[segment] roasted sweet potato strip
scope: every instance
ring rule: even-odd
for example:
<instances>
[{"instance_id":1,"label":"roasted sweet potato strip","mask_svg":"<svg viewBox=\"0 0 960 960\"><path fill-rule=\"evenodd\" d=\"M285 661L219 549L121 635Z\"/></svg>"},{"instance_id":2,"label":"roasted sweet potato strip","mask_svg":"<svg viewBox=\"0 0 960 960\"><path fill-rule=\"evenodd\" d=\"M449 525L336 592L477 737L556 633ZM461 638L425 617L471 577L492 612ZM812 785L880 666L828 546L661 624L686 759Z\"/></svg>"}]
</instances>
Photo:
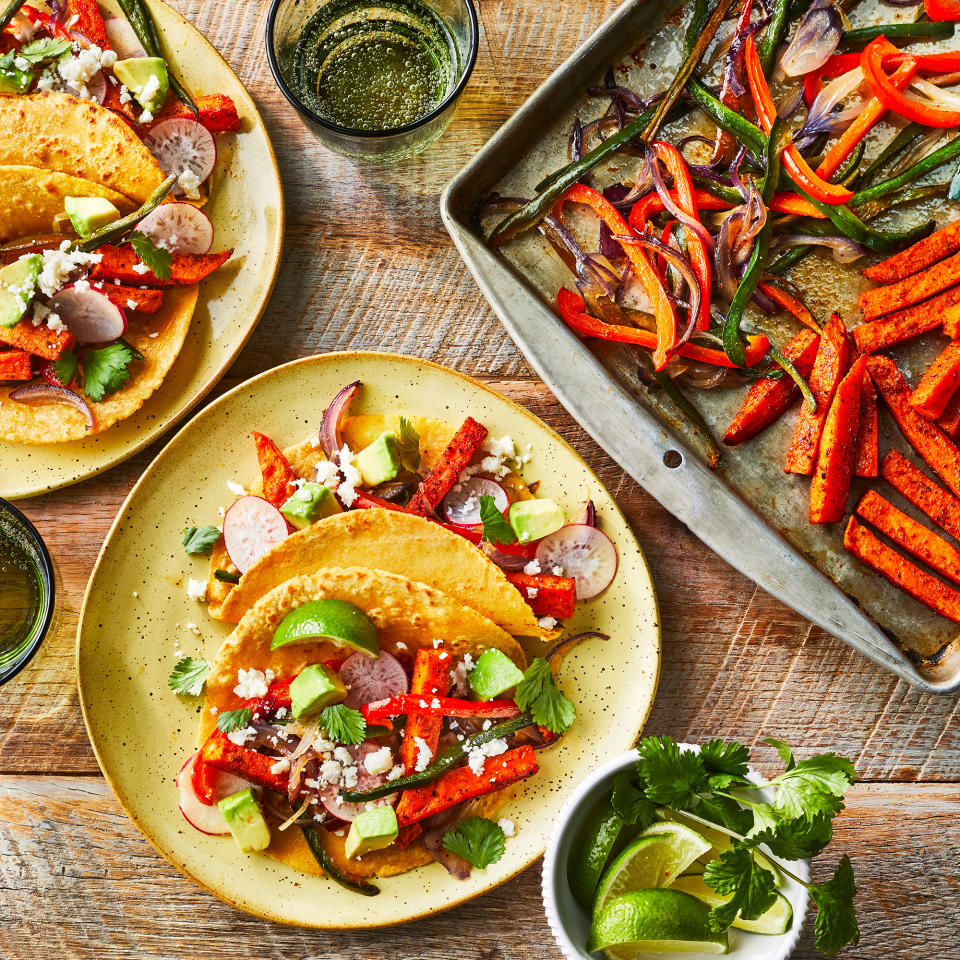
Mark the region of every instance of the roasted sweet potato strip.
<instances>
[{"instance_id":1,"label":"roasted sweet potato strip","mask_svg":"<svg viewBox=\"0 0 960 960\"><path fill-rule=\"evenodd\" d=\"M905 550L928 565L932 569L956 583L960 583L960 551L938 535L896 507L875 491L867 491L856 507L856 514L871 524Z\"/></svg>"},{"instance_id":2,"label":"roasted sweet potato strip","mask_svg":"<svg viewBox=\"0 0 960 960\"><path fill-rule=\"evenodd\" d=\"M955 315L960 321L960 286L955 286L940 294L904 310L893 313L855 328L852 333L857 349L862 353L871 353L884 350L902 341L932 330L942 324L946 325Z\"/></svg>"},{"instance_id":3,"label":"roasted sweet potato strip","mask_svg":"<svg viewBox=\"0 0 960 960\"><path fill-rule=\"evenodd\" d=\"M867 359L868 370L881 396L893 415L901 431L916 452L935 470L954 493L960 495L960 450L937 426L915 412L909 404L910 389L905 379L893 360L887 357L874 355Z\"/></svg>"},{"instance_id":4,"label":"roasted sweet potato strip","mask_svg":"<svg viewBox=\"0 0 960 960\"><path fill-rule=\"evenodd\" d=\"M742 405L722 438L724 443L731 446L750 440L776 421L800 395L800 391L791 378L784 376L778 379L763 378L754 382L747 393ZM782 352L787 359L791 361L804 379L810 378L821 338L811 330L803 330L783 346Z\"/></svg>"},{"instance_id":5,"label":"roasted sweet potato strip","mask_svg":"<svg viewBox=\"0 0 960 960\"><path fill-rule=\"evenodd\" d=\"M924 271L887 286L866 291L860 294L858 300L864 320L871 320L920 302L960 282L960 252L933 265Z\"/></svg>"},{"instance_id":6,"label":"roasted sweet potato strip","mask_svg":"<svg viewBox=\"0 0 960 960\"><path fill-rule=\"evenodd\" d=\"M134 266L143 266L130 246L103 245L96 251L102 255L101 261L93 266L89 276L91 280L119 280L125 284L155 287L184 286L198 283L221 266L232 255L232 249L213 254L173 254L171 260L171 276L167 279L159 279L152 271L140 272Z\"/></svg>"},{"instance_id":7,"label":"roasted sweet potato strip","mask_svg":"<svg viewBox=\"0 0 960 960\"><path fill-rule=\"evenodd\" d=\"M30 319L23 319L11 327L0 326L0 342L9 346L46 359L55 360L66 350L71 349L76 339L67 331L54 331L45 325L34 327Z\"/></svg>"},{"instance_id":8,"label":"roasted sweet potato strip","mask_svg":"<svg viewBox=\"0 0 960 960\"><path fill-rule=\"evenodd\" d=\"M841 521L845 513L856 457L856 437L859 424L860 398L866 358L861 356L842 380L836 392L824 423L817 461L810 488L810 522L814 524Z\"/></svg>"},{"instance_id":9,"label":"roasted sweet potato strip","mask_svg":"<svg viewBox=\"0 0 960 960\"><path fill-rule=\"evenodd\" d=\"M415 658L410 690L411 694L422 694L429 698L435 696L441 697L446 695L450 687L450 675L451 657L447 650L426 648L418 650ZM401 745L401 754L405 775L409 775L415 771L420 751L419 739L425 743L430 755L427 762L433 759L436 753L444 717L413 712L409 713Z\"/></svg>"},{"instance_id":10,"label":"roasted sweet potato strip","mask_svg":"<svg viewBox=\"0 0 960 960\"><path fill-rule=\"evenodd\" d=\"M258 460L262 475L263 489L263 497L278 508L297 490L294 481L297 477L283 453L271 439L256 431L252 431L255 442Z\"/></svg>"},{"instance_id":11,"label":"roasted sweet potato strip","mask_svg":"<svg viewBox=\"0 0 960 960\"><path fill-rule=\"evenodd\" d=\"M860 399L860 414L856 444L854 476L861 477L876 477L878 473L879 449L878 430L878 409L876 392L871 378L864 367Z\"/></svg>"},{"instance_id":12,"label":"roasted sweet potato strip","mask_svg":"<svg viewBox=\"0 0 960 960\"><path fill-rule=\"evenodd\" d=\"M893 283L920 272L935 263L955 253L960 251L960 220L957 220L904 250L877 264L862 271L864 277L881 283Z\"/></svg>"},{"instance_id":13,"label":"roasted sweet potato strip","mask_svg":"<svg viewBox=\"0 0 960 960\"><path fill-rule=\"evenodd\" d=\"M948 403L943 413L937 420L937 425L954 441L960 439L960 391L956 391Z\"/></svg>"},{"instance_id":14,"label":"roasted sweet potato strip","mask_svg":"<svg viewBox=\"0 0 960 960\"><path fill-rule=\"evenodd\" d=\"M23 381L32 379L32 363L30 353L22 350L14 349L0 352L0 381Z\"/></svg>"},{"instance_id":15,"label":"roasted sweet potato strip","mask_svg":"<svg viewBox=\"0 0 960 960\"><path fill-rule=\"evenodd\" d=\"M891 450L884 458L880 467L880 475L909 501L943 529L954 537L960 539L960 500L929 478L907 458L897 450Z\"/></svg>"},{"instance_id":16,"label":"roasted sweet potato strip","mask_svg":"<svg viewBox=\"0 0 960 960\"><path fill-rule=\"evenodd\" d=\"M221 94L194 95L194 101L197 107L200 124L213 133L240 131L240 122L235 104L229 96ZM157 116L151 125L167 119L193 119L193 112L175 97L171 96L162 110Z\"/></svg>"},{"instance_id":17,"label":"roasted sweet potato strip","mask_svg":"<svg viewBox=\"0 0 960 960\"><path fill-rule=\"evenodd\" d=\"M73 17L77 18L70 29L80 34L93 44L104 50L112 49L107 37L104 20L96 0L70 0L67 5L68 19Z\"/></svg>"},{"instance_id":18,"label":"roasted sweet potato strip","mask_svg":"<svg viewBox=\"0 0 960 960\"><path fill-rule=\"evenodd\" d=\"M808 475L812 473L816 462L823 425L836 389L849 364L850 347L845 325L840 317L834 313L824 328L809 381L810 387L817 404L817 412L811 412L807 404L801 406L795 428L793 440L788 451L785 472Z\"/></svg>"},{"instance_id":19,"label":"roasted sweet potato strip","mask_svg":"<svg viewBox=\"0 0 960 960\"><path fill-rule=\"evenodd\" d=\"M532 575L519 572L507 572L507 579L517 587L534 614L540 617L552 617L556 619L565 619L573 615L576 598L576 583L573 578L543 574Z\"/></svg>"},{"instance_id":20,"label":"roasted sweet potato strip","mask_svg":"<svg viewBox=\"0 0 960 960\"><path fill-rule=\"evenodd\" d=\"M924 571L889 547L851 516L843 538L845 548L892 583L935 611L960 624L960 593Z\"/></svg>"},{"instance_id":21,"label":"roasted sweet potato strip","mask_svg":"<svg viewBox=\"0 0 960 960\"><path fill-rule=\"evenodd\" d=\"M113 302L125 310L134 310L141 313L152 314L158 312L163 302L163 291L159 289L146 289L107 282L99 282L91 285L100 290Z\"/></svg>"},{"instance_id":22,"label":"roasted sweet potato strip","mask_svg":"<svg viewBox=\"0 0 960 960\"><path fill-rule=\"evenodd\" d=\"M487 429L469 416L464 422L439 458L429 475L425 478L407 506L408 512L429 518L456 482L463 470L467 467L488 433Z\"/></svg>"},{"instance_id":23,"label":"roasted sweet potato strip","mask_svg":"<svg viewBox=\"0 0 960 960\"><path fill-rule=\"evenodd\" d=\"M931 364L921 379L910 398L910 405L920 414L931 420L937 420L941 415L960 384L960 340L953 340Z\"/></svg>"}]
</instances>

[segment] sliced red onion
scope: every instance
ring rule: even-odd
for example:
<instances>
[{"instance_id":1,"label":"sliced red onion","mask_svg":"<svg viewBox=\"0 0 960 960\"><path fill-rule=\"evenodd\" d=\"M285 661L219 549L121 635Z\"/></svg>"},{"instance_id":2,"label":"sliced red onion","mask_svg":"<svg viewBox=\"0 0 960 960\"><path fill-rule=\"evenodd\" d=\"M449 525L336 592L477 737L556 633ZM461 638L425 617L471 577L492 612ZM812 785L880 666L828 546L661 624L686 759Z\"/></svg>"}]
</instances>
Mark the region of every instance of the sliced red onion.
<instances>
[{"instance_id":1,"label":"sliced red onion","mask_svg":"<svg viewBox=\"0 0 960 960\"><path fill-rule=\"evenodd\" d=\"M820 135L842 132L860 114L864 103L862 99L846 107L841 107L841 103L865 82L861 68L857 67L829 82L820 92L810 106L806 121L801 129L794 137L794 142L798 149L804 149Z\"/></svg>"},{"instance_id":2,"label":"sliced red onion","mask_svg":"<svg viewBox=\"0 0 960 960\"><path fill-rule=\"evenodd\" d=\"M501 569L510 572L521 572L527 564L530 563L530 559L519 554L513 554L502 551L495 546L484 540L481 544L481 549L487 557Z\"/></svg>"},{"instance_id":3,"label":"sliced red onion","mask_svg":"<svg viewBox=\"0 0 960 960\"><path fill-rule=\"evenodd\" d=\"M94 418L91 410L82 397L67 388L50 383L32 383L14 390L9 395L9 399L22 403L58 403L72 406L82 414L85 420L85 429L88 433L94 426Z\"/></svg>"},{"instance_id":4,"label":"sliced red onion","mask_svg":"<svg viewBox=\"0 0 960 960\"><path fill-rule=\"evenodd\" d=\"M360 388L362 382L356 381L343 388L324 412L320 430L320 440L322 448L327 458L337 464L342 446L341 426L350 405Z\"/></svg>"},{"instance_id":5,"label":"sliced red onion","mask_svg":"<svg viewBox=\"0 0 960 960\"><path fill-rule=\"evenodd\" d=\"M832 250L834 259L840 263L851 263L863 257L865 253L864 248L856 242L842 236L824 237L814 235L792 234L787 234L778 239L778 248L787 248L802 245L813 245L826 247Z\"/></svg>"},{"instance_id":6,"label":"sliced red onion","mask_svg":"<svg viewBox=\"0 0 960 960\"><path fill-rule=\"evenodd\" d=\"M574 120L573 126L570 137L569 150L569 154L571 162L575 162L581 159L583 155L583 133L580 119L578 115Z\"/></svg>"},{"instance_id":7,"label":"sliced red onion","mask_svg":"<svg viewBox=\"0 0 960 960\"><path fill-rule=\"evenodd\" d=\"M713 239L702 223L688 213L682 210L672 196L667 188L660 170L659 162L651 149L648 153L648 160L653 181L656 190L667 211L682 224L699 238L708 252L712 252L714 244Z\"/></svg>"},{"instance_id":8,"label":"sliced red onion","mask_svg":"<svg viewBox=\"0 0 960 960\"><path fill-rule=\"evenodd\" d=\"M923 0L880 0L881 3L885 5L897 7L906 8L918 6L923 3Z\"/></svg>"},{"instance_id":9,"label":"sliced red onion","mask_svg":"<svg viewBox=\"0 0 960 960\"><path fill-rule=\"evenodd\" d=\"M611 638L608 635L595 631L589 631L570 636L559 641L544 655L553 670L557 670L563 658L582 642L589 639L596 639L607 641Z\"/></svg>"},{"instance_id":10,"label":"sliced red onion","mask_svg":"<svg viewBox=\"0 0 960 960\"><path fill-rule=\"evenodd\" d=\"M577 515L570 520L570 524L576 525L580 524L590 526L597 526L596 513L596 509L592 499L588 499Z\"/></svg>"},{"instance_id":11,"label":"sliced red onion","mask_svg":"<svg viewBox=\"0 0 960 960\"><path fill-rule=\"evenodd\" d=\"M788 76L798 77L820 68L837 49L843 30L843 24L832 0L814 0L798 27L793 39L779 61L780 69Z\"/></svg>"},{"instance_id":12,"label":"sliced red onion","mask_svg":"<svg viewBox=\"0 0 960 960\"><path fill-rule=\"evenodd\" d=\"M712 365L690 364L683 374L685 381L698 390L713 389L724 384L727 380L730 368ZM720 346L722 350L722 340Z\"/></svg>"},{"instance_id":13,"label":"sliced red onion","mask_svg":"<svg viewBox=\"0 0 960 960\"><path fill-rule=\"evenodd\" d=\"M634 113L641 113L649 104L632 90L616 83L614 72L610 68L605 77L604 86L589 88L589 94L596 96L609 96L621 102L626 109Z\"/></svg>"},{"instance_id":14,"label":"sliced red onion","mask_svg":"<svg viewBox=\"0 0 960 960\"><path fill-rule=\"evenodd\" d=\"M551 215L542 220L539 228L568 267L595 296L604 296L614 300L622 280L611 270L584 252L571 232L555 217Z\"/></svg>"},{"instance_id":15,"label":"sliced red onion","mask_svg":"<svg viewBox=\"0 0 960 960\"><path fill-rule=\"evenodd\" d=\"M783 120L788 120L796 113L803 101L803 95L804 91L801 85L777 107L778 116Z\"/></svg>"}]
</instances>

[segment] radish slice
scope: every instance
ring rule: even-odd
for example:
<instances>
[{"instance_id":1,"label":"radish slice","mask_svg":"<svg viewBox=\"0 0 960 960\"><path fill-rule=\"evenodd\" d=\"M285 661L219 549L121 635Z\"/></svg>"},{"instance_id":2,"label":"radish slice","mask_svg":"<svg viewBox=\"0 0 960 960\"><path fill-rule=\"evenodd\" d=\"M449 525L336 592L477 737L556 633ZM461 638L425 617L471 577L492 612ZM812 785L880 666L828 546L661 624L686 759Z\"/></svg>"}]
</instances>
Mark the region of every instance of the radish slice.
<instances>
[{"instance_id":1,"label":"radish slice","mask_svg":"<svg viewBox=\"0 0 960 960\"><path fill-rule=\"evenodd\" d=\"M214 168L217 155L216 144L211 132L192 119L173 118L157 122L142 139L165 173L180 175L188 170L201 182L205 181ZM173 190L180 196L185 192L179 182Z\"/></svg>"},{"instance_id":2,"label":"radish slice","mask_svg":"<svg viewBox=\"0 0 960 960\"><path fill-rule=\"evenodd\" d=\"M68 286L53 296L48 305L80 343L104 343L112 341L123 335L127 327L125 312L101 292L88 287Z\"/></svg>"},{"instance_id":3,"label":"radish slice","mask_svg":"<svg viewBox=\"0 0 960 960\"><path fill-rule=\"evenodd\" d=\"M85 84L87 89L88 97L98 104L103 105L106 96L107 86L106 77L102 71L97 71Z\"/></svg>"},{"instance_id":4,"label":"radish slice","mask_svg":"<svg viewBox=\"0 0 960 960\"><path fill-rule=\"evenodd\" d=\"M117 54L118 59L139 58L145 58L147 54L142 47L130 23L124 17L110 17L105 19L104 23L106 34L112 48Z\"/></svg>"},{"instance_id":5,"label":"radish slice","mask_svg":"<svg viewBox=\"0 0 960 960\"><path fill-rule=\"evenodd\" d=\"M373 658L361 653L355 653L346 659L339 670L340 676L348 691L344 704L356 710L362 705L408 692L409 684L407 675L400 661L388 652L381 650L379 657Z\"/></svg>"},{"instance_id":6,"label":"radish slice","mask_svg":"<svg viewBox=\"0 0 960 960\"><path fill-rule=\"evenodd\" d=\"M321 802L328 812L340 820L351 822L368 807L367 802L351 803L341 800L339 794L342 787L338 784L324 786L320 793ZM357 786L349 788L362 791L381 786L386 780L386 774L372 774L367 771L363 761L367 754L381 750L381 744L373 740L368 740L357 746L347 748L354 757L357 764ZM393 794L377 801L377 805L387 805L393 803L397 795Z\"/></svg>"},{"instance_id":7,"label":"radish slice","mask_svg":"<svg viewBox=\"0 0 960 960\"><path fill-rule=\"evenodd\" d=\"M251 785L248 781L225 772L218 772L214 788L214 802L211 806L203 802L195 793L192 786L192 773L199 751L190 757L180 770L176 782L180 794L179 807L182 814L192 826L201 832L211 835L222 835L230 832L216 802Z\"/></svg>"},{"instance_id":8,"label":"radish slice","mask_svg":"<svg viewBox=\"0 0 960 960\"><path fill-rule=\"evenodd\" d=\"M595 527L584 524L574 524L566 526L544 538L538 546L536 556L544 573L551 574L554 568L561 568L564 576L575 578L577 599L588 599L596 596L605 590L613 580L618 567L618 554L611 540Z\"/></svg>"},{"instance_id":9,"label":"radish slice","mask_svg":"<svg viewBox=\"0 0 960 960\"><path fill-rule=\"evenodd\" d=\"M195 205L185 202L162 203L138 224L137 231L146 235L158 246L162 246L170 252L178 254L205 254L211 249L214 236L214 228L208 216Z\"/></svg>"},{"instance_id":10,"label":"radish slice","mask_svg":"<svg viewBox=\"0 0 960 960\"><path fill-rule=\"evenodd\" d=\"M242 574L274 546L286 538L288 532L287 523L280 511L262 497L248 495L240 498L230 507L224 518L223 533L225 547L231 560Z\"/></svg>"},{"instance_id":11,"label":"radish slice","mask_svg":"<svg viewBox=\"0 0 960 960\"><path fill-rule=\"evenodd\" d=\"M454 486L443 500L442 508L448 522L462 526L475 526L481 523L479 497L484 496L492 496L501 514L509 508L509 499L505 490L497 483L488 479L474 476Z\"/></svg>"}]
</instances>

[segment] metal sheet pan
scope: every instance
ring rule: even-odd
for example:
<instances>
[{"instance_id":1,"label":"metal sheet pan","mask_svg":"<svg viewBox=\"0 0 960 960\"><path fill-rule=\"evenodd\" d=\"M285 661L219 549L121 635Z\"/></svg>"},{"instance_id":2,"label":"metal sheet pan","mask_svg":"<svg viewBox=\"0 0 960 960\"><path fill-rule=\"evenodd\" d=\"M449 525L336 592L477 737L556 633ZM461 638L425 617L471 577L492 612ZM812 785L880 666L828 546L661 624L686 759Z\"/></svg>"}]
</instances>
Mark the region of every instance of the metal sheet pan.
<instances>
[{"instance_id":1,"label":"metal sheet pan","mask_svg":"<svg viewBox=\"0 0 960 960\"><path fill-rule=\"evenodd\" d=\"M794 418L789 414L756 441L726 451L719 469L712 472L636 376L636 365L624 347L583 343L559 321L549 302L569 276L544 241L534 231L496 253L486 246L473 218L479 205L490 193L531 196L535 182L567 161L567 135L578 107L586 121L600 114L585 94L612 64L640 94L660 88L679 63L682 26L677 8L640 0L627 0L526 102L446 188L441 201L443 221L477 283L520 350L570 413L629 474L716 552L774 596L881 665L927 693L960 694L960 644L957 628L884 581L842 550L842 524L813 527L807 521L808 479L784 475L782 465ZM816 255L793 275L818 317L837 309L851 325L859 321L854 299L862 283L856 271ZM744 390L721 389L693 394L707 420L719 435L740 403ZM940 348L933 337L895 356L909 377ZM881 451L893 446L910 453L885 412L881 414ZM618 165L637 161L623 158L597 168L598 179L613 175ZM940 201L938 208L918 211L948 219L958 211ZM882 492L902 508L920 517L887 486ZM854 497L882 481L855 481ZM776 343L793 334L794 326L776 331Z\"/></svg>"}]
</instances>

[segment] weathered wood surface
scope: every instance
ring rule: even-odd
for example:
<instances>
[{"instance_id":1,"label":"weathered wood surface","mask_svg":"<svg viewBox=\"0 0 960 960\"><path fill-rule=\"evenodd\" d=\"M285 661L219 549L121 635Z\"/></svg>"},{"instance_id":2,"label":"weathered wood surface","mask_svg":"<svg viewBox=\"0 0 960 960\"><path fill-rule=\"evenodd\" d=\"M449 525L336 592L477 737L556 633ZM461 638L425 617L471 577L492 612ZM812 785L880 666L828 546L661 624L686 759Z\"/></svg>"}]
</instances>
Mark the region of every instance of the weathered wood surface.
<instances>
[{"instance_id":1,"label":"weathered wood surface","mask_svg":"<svg viewBox=\"0 0 960 960\"><path fill-rule=\"evenodd\" d=\"M958 702L921 696L792 613L714 556L603 455L536 380L481 297L442 229L437 202L442 186L523 99L615 5L591 0L547 0L538 4L480 1L481 55L454 126L430 152L408 164L377 171L356 168L316 146L274 86L261 51L267 3L214 4L185 0L176 4L218 47L253 92L273 136L287 195L288 231L280 277L264 321L232 368L227 386L295 357L336 349L380 349L419 355L479 376L535 411L575 445L617 497L646 551L658 590L664 631L662 686L647 730L689 740L725 735L753 744L772 734L799 744L801 754L831 748L854 758L862 780L837 831L837 848L849 852L857 865L864 941L850 957L929 960L960 955L955 856L960 795L960 745L953 719ZM99 775L80 717L73 677L73 641L83 589L110 523L127 493L162 443L99 478L23 505L56 555L63 604L58 624L39 657L0 696L0 957L18 959L43 953L71 957L304 957L523 960L559 957L539 908L539 867L458 911L387 932L319 934L270 926L222 905L184 880L149 847L123 815ZM807 935L796 957L815 956Z\"/></svg>"}]
</instances>

